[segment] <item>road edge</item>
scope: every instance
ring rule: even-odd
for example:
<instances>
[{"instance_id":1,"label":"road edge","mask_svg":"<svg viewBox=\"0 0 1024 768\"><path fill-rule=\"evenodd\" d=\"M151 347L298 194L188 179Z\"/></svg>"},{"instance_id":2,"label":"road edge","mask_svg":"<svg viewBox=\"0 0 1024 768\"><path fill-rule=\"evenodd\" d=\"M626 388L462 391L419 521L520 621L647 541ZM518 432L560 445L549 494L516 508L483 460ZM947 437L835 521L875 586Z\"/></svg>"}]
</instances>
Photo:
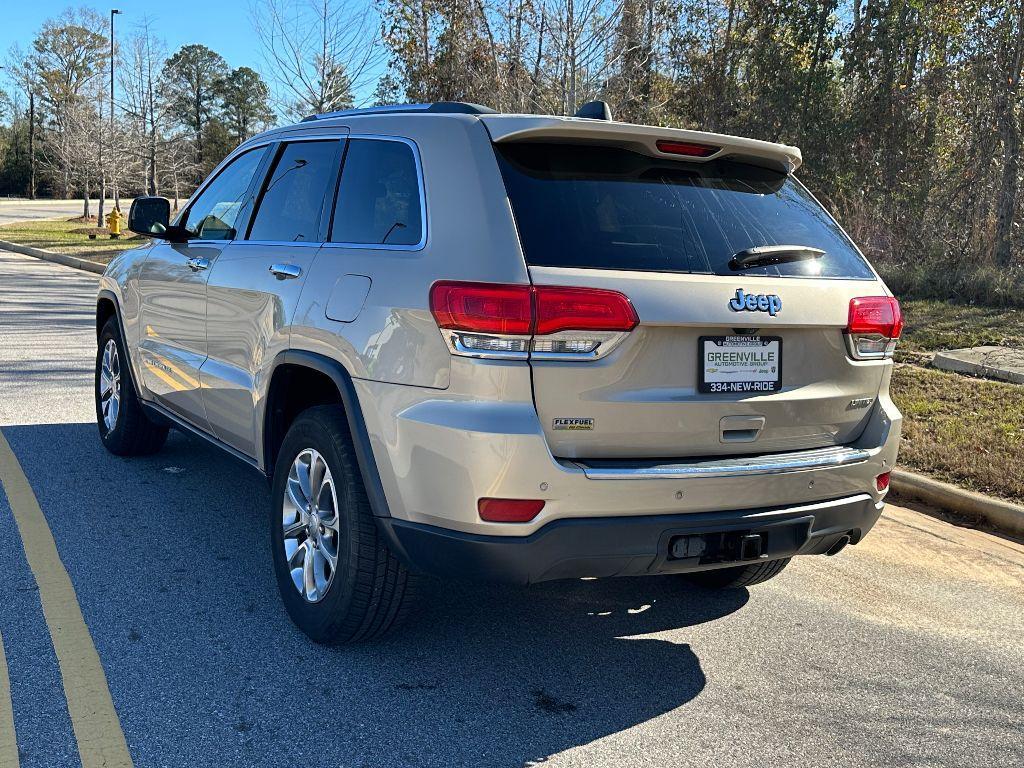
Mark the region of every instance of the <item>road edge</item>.
<instances>
[{"instance_id":1,"label":"road edge","mask_svg":"<svg viewBox=\"0 0 1024 768\"><path fill-rule=\"evenodd\" d=\"M18 253L96 274L102 274L106 268L104 264L66 254L57 253L6 241L0 240L0 249Z\"/></svg>"},{"instance_id":2,"label":"road edge","mask_svg":"<svg viewBox=\"0 0 1024 768\"><path fill-rule=\"evenodd\" d=\"M1024 537L1024 506L963 489L953 485L905 470L893 470L891 474L891 487L894 493L902 497L917 500L945 510L982 519L1000 532L1011 536Z\"/></svg>"}]
</instances>

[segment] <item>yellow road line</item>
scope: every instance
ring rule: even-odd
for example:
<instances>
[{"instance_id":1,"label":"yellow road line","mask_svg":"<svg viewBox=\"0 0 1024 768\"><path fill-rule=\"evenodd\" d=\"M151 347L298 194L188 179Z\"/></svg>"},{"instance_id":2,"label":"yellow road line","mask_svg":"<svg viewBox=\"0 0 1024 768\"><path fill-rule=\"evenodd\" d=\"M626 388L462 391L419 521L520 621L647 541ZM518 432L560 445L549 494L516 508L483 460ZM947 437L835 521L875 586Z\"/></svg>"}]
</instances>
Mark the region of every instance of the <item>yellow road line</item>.
<instances>
[{"instance_id":1,"label":"yellow road line","mask_svg":"<svg viewBox=\"0 0 1024 768\"><path fill-rule=\"evenodd\" d=\"M37 584L42 607L60 669L68 708L83 768L130 768L132 763L123 732L115 710L103 668L85 622L70 578L59 556L51 531L25 474L4 436L0 431L0 477L19 531L28 563Z\"/></svg>"},{"instance_id":2,"label":"yellow road line","mask_svg":"<svg viewBox=\"0 0 1024 768\"><path fill-rule=\"evenodd\" d=\"M7 768L17 768L19 764L19 756L17 744L8 671L2 638L0 634L0 766Z\"/></svg>"}]
</instances>

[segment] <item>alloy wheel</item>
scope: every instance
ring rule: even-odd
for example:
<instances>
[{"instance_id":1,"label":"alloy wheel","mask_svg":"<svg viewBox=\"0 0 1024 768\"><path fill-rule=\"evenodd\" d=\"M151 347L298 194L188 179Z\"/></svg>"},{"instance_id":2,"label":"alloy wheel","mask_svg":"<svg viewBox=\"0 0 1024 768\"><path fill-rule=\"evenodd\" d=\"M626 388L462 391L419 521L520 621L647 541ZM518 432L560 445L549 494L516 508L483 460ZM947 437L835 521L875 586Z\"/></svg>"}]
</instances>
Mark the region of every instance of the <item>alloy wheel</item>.
<instances>
[{"instance_id":1,"label":"alloy wheel","mask_svg":"<svg viewBox=\"0 0 1024 768\"><path fill-rule=\"evenodd\" d=\"M283 499L282 522L284 552L288 569L295 587L307 602L316 603L325 596L333 581L337 565L340 537L337 496L331 472L323 455L314 449L308 448L301 451L292 462Z\"/></svg>"},{"instance_id":2,"label":"alloy wheel","mask_svg":"<svg viewBox=\"0 0 1024 768\"><path fill-rule=\"evenodd\" d=\"M99 393L101 404L101 412L105 427L108 433L113 430L116 426L120 409L121 389L121 374L118 350L115 340L109 339L105 345L101 363L99 386Z\"/></svg>"}]
</instances>

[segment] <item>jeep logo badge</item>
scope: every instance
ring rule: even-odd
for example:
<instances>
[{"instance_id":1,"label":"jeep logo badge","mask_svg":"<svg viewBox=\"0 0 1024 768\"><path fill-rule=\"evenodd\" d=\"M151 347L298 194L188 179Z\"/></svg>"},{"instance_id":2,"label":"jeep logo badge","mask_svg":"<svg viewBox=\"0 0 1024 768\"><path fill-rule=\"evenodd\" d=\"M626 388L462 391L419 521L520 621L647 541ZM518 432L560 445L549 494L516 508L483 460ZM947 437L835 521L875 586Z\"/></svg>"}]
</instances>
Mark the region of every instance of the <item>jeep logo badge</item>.
<instances>
[{"instance_id":1,"label":"jeep logo badge","mask_svg":"<svg viewBox=\"0 0 1024 768\"><path fill-rule=\"evenodd\" d=\"M729 307L733 312L748 311L756 311L767 312L773 317L781 310L782 304L779 295L747 294L741 288L736 291L735 297L730 300Z\"/></svg>"}]
</instances>

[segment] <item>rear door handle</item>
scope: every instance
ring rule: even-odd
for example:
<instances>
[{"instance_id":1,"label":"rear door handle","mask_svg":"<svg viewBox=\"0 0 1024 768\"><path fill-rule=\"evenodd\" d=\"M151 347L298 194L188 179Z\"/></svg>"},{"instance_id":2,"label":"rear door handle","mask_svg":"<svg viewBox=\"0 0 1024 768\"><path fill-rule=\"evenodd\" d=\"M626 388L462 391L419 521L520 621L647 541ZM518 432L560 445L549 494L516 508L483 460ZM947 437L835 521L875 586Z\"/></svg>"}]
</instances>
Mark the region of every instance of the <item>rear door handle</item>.
<instances>
[{"instance_id":1,"label":"rear door handle","mask_svg":"<svg viewBox=\"0 0 1024 768\"><path fill-rule=\"evenodd\" d=\"M280 280L298 278L301 274L301 267L291 264L274 264L269 267L269 271L275 275Z\"/></svg>"},{"instance_id":2,"label":"rear door handle","mask_svg":"<svg viewBox=\"0 0 1024 768\"><path fill-rule=\"evenodd\" d=\"M208 258L198 257L191 257L186 262L187 265L192 271L197 272L201 270L205 270L209 268L211 263Z\"/></svg>"}]
</instances>

